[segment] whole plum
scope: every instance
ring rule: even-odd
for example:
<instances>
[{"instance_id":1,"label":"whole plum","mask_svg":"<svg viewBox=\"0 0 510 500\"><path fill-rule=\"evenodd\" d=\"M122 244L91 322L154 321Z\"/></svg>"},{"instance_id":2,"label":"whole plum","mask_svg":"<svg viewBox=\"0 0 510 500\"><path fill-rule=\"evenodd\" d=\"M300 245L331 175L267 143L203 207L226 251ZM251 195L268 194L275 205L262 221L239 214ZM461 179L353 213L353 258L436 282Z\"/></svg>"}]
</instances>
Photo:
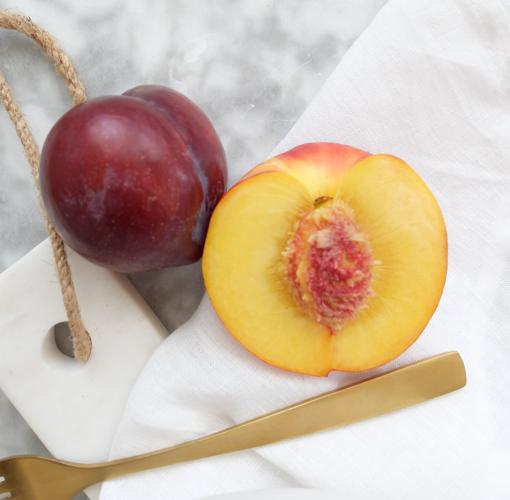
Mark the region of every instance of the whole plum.
<instances>
[{"instance_id":1,"label":"whole plum","mask_svg":"<svg viewBox=\"0 0 510 500\"><path fill-rule=\"evenodd\" d=\"M47 137L41 154L40 179L43 199L51 221L67 245L91 261L120 272L137 272L192 263L200 258L211 213L225 190L227 173L224 150L212 124L198 106L181 94L163 86L143 85L130 90L119 96L107 96L90 100L72 109L59 119Z\"/></svg>"}]
</instances>

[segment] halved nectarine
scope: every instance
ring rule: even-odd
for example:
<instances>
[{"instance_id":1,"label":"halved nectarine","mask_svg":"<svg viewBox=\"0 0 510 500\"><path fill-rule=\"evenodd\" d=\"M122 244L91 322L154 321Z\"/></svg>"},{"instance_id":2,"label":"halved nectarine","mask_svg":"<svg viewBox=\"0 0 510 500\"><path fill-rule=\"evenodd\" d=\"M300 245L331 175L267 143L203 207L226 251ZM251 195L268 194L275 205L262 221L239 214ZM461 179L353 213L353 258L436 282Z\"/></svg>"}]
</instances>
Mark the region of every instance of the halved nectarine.
<instances>
[{"instance_id":1,"label":"halved nectarine","mask_svg":"<svg viewBox=\"0 0 510 500\"><path fill-rule=\"evenodd\" d=\"M248 350L272 365L305 374L324 375L333 370L358 371L376 367L397 357L415 341L430 319L439 301L445 281L447 265L447 238L442 214L434 197L420 177L404 162L396 157L380 154L372 155L351 147L330 143L303 144L254 168L223 197L213 214L206 241L203 262L204 280L214 308L228 329Z\"/></svg>"}]
</instances>

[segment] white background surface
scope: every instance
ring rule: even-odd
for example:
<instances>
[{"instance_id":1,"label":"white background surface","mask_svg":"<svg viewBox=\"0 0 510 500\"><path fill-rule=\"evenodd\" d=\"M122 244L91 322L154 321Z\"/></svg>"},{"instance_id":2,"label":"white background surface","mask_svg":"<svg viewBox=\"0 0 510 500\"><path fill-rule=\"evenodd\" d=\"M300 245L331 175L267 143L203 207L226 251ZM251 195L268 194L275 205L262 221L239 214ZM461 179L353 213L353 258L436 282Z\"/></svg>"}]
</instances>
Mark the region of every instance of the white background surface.
<instances>
[{"instance_id":1,"label":"white background surface","mask_svg":"<svg viewBox=\"0 0 510 500\"><path fill-rule=\"evenodd\" d=\"M217 0L206 2L201 0L133 1L108 0L85 2L18 0L2 0L0 8L14 8L27 14L57 37L74 61L91 97L122 92L140 83L156 83L168 85L185 93L203 107L216 125L225 147L229 163L235 167L252 165L264 159L290 128L345 52L383 4L384 0L300 0L249 1ZM34 190L26 161L7 114L0 112L0 270L5 269L45 237L35 203ZM66 91L35 44L19 35L2 30L0 34L0 65L23 108L40 144L53 123L70 105ZM186 319L197 304L203 289L197 265L186 268L142 275L133 278L136 285L168 328L172 330ZM28 452L44 453L44 449L4 397L0 393L0 456Z\"/></svg>"}]
</instances>

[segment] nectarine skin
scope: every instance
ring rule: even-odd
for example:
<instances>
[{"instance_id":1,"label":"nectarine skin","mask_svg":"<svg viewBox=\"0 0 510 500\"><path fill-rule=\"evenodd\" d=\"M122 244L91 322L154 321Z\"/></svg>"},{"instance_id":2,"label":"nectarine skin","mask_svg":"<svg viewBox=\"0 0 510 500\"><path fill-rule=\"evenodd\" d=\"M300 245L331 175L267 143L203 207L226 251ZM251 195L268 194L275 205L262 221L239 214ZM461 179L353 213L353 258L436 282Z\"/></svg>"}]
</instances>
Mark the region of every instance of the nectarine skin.
<instances>
[{"instance_id":1,"label":"nectarine skin","mask_svg":"<svg viewBox=\"0 0 510 500\"><path fill-rule=\"evenodd\" d=\"M224 191L226 183L226 163L223 148L213 127L201 110L183 95L161 86L140 86L120 96L110 96L93 99L71 110L60 118L48 135L42 152L40 174L42 195L50 219L66 243L83 256L99 264L121 272L136 272L191 263L200 258L211 212Z\"/></svg>"},{"instance_id":2,"label":"nectarine skin","mask_svg":"<svg viewBox=\"0 0 510 500\"><path fill-rule=\"evenodd\" d=\"M396 358L418 338L436 309L445 283L447 264L447 240L443 217L436 200L421 178L403 161L390 155L370 154L352 147L331 143L316 143L301 145L254 168L224 196L213 213L204 251L203 266L205 283L214 308L230 333L259 358L276 367L311 375L327 375L331 370L358 371L375 368Z\"/></svg>"}]
</instances>

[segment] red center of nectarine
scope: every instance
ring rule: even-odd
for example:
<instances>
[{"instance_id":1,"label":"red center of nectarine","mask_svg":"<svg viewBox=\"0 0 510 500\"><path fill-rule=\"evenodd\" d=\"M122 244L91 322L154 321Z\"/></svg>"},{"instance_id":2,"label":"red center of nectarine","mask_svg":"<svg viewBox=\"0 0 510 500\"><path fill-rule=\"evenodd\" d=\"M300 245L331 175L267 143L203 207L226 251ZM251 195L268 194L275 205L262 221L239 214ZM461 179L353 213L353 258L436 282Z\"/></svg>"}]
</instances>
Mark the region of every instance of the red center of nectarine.
<instances>
[{"instance_id":1,"label":"red center of nectarine","mask_svg":"<svg viewBox=\"0 0 510 500\"><path fill-rule=\"evenodd\" d=\"M311 318L328 327L332 333L336 332L349 320L353 319L361 308L365 307L367 298L373 293L371 288L373 259L369 241L356 223L353 210L343 202L326 197L320 197L315 200L314 208L304 213L295 226L284 251L285 273L293 295L300 308Z\"/></svg>"}]
</instances>

